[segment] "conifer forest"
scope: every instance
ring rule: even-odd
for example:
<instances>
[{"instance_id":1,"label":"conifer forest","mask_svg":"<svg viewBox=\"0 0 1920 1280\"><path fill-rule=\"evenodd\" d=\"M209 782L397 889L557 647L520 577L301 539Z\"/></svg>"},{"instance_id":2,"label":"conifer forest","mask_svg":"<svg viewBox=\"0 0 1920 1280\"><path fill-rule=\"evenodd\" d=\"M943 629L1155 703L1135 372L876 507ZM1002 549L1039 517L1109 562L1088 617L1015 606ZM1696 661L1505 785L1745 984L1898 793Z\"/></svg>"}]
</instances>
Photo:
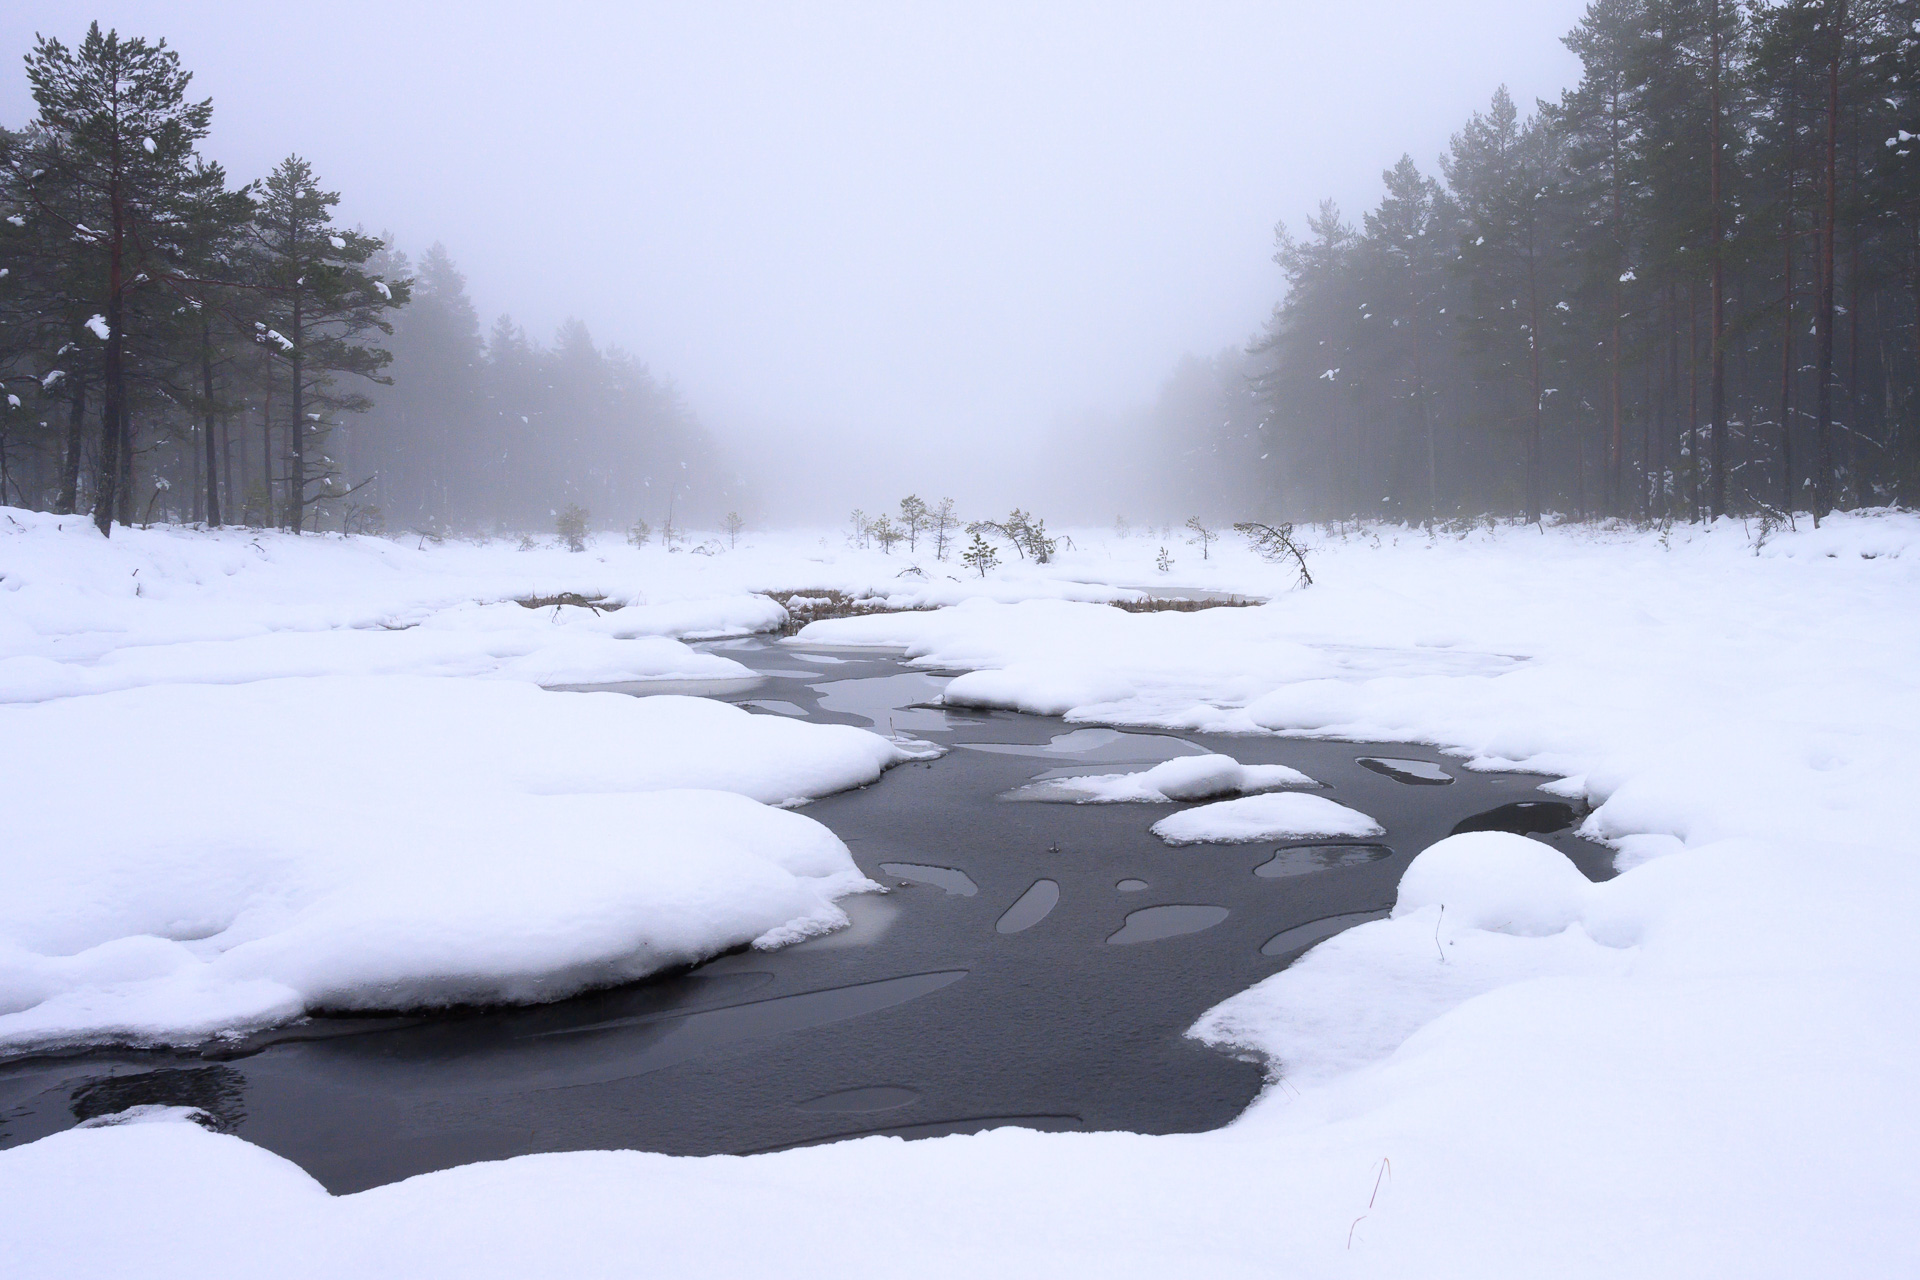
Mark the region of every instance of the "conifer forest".
<instances>
[{"instance_id":1,"label":"conifer forest","mask_svg":"<svg viewBox=\"0 0 1920 1280\"><path fill-rule=\"evenodd\" d=\"M1385 196L1356 220L1332 204L1276 235L1285 293L1247 347L1181 363L1135 434L1160 502L1225 518L1628 518L1646 522L1912 503L1920 493L1920 12L1913 0L1596 0L1565 41L1583 68L1576 86L1528 108L1500 87L1431 165L1405 154L1383 173ZM476 530L543 527L569 503L616 522L670 516L675 503L723 511L744 483L672 384L571 321L544 345L505 316L484 327L453 258L437 244L414 260L387 237L336 223L338 197L298 154L245 184L199 153L213 113L167 44L95 28L73 47L44 37L25 58L38 115L0 133L0 377L0 486L7 502L111 520L238 522L282 528Z\"/></svg>"},{"instance_id":2,"label":"conifer forest","mask_svg":"<svg viewBox=\"0 0 1920 1280\"><path fill-rule=\"evenodd\" d=\"M1328 203L1299 232L1280 227L1276 254L1290 289L1253 348L1248 375L1268 414L1237 452L1272 443L1288 501L1316 515L1452 517L1490 512L1663 519L1910 503L1920 494L1920 96L1920 5L1894 0L1596 0L1566 42L1582 61L1582 79L1558 100L1524 108L1503 90L1462 126L1432 172L1405 155L1384 173L1385 197L1356 221Z\"/></svg>"},{"instance_id":3,"label":"conifer forest","mask_svg":"<svg viewBox=\"0 0 1920 1280\"><path fill-rule=\"evenodd\" d=\"M600 347L577 321L544 346L503 315L485 333L453 259L436 244L414 262L387 238L335 220L340 196L296 153L256 181L239 183L200 153L214 107L192 93L190 72L166 42L102 32L97 22L74 47L43 37L25 59L38 117L0 132L0 372L7 396L0 424L0 502L91 516L99 526L165 521L353 531L549 527L556 507L577 503L613 518L634 518L723 489L707 436L672 389L626 352Z\"/></svg>"}]
</instances>

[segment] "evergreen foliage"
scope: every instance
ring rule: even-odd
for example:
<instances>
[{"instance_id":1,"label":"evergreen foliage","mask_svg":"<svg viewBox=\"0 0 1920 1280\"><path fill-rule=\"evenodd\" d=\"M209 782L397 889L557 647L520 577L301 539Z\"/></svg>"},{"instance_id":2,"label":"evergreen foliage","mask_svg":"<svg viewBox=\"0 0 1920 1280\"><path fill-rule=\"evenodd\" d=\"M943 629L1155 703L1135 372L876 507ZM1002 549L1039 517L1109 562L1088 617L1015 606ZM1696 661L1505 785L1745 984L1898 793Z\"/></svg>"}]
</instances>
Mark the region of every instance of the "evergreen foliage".
<instances>
[{"instance_id":1,"label":"evergreen foliage","mask_svg":"<svg viewBox=\"0 0 1920 1280\"><path fill-rule=\"evenodd\" d=\"M971 543L961 555L961 561L969 567L976 569L982 578L1000 562L997 550L985 540L980 532L972 532Z\"/></svg>"},{"instance_id":2,"label":"evergreen foliage","mask_svg":"<svg viewBox=\"0 0 1920 1280\"><path fill-rule=\"evenodd\" d=\"M671 387L623 352L597 347L579 322L568 323L546 350L503 316L485 340L460 272L443 246L430 247L416 270L386 239L334 223L338 196L296 155L258 183L236 189L197 150L211 127L212 102L189 95L191 76L165 42L121 37L94 24L76 48L41 37L26 60L37 116L0 134L0 502L91 514L102 531L144 517L368 531L392 520L436 537L454 529L541 528L557 505L591 506L625 520L684 506L723 511L738 483L724 476L713 443Z\"/></svg>"},{"instance_id":3,"label":"evergreen foliage","mask_svg":"<svg viewBox=\"0 0 1920 1280\"><path fill-rule=\"evenodd\" d=\"M1183 365L1169 381L1154 433L1179 450L1170 497L1205 511L1283 509L1303 518L1393 517L1415 523L1496 514L1667 519L1920 501L1920 9L1911 0L1594 0L1566 42L1583 64L1578 85L1524 113L1503 88L1459 130L1433 176L1405 156L1383 174L1384 198L1355 225L1324 203L1299 239L1280 228L1275 252L1287 292L1248 354Z\"/></svg>"}]
</instances>

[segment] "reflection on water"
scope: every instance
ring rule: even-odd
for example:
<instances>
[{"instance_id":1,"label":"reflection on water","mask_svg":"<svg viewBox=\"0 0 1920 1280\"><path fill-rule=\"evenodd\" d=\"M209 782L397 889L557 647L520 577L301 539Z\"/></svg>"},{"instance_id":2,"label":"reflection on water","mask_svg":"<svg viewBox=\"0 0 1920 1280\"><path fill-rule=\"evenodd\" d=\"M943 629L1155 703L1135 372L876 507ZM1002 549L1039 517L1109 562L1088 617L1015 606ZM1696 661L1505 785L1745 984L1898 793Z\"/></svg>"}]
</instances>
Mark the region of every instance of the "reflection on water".
<instances>
[{"instance_id":1,"label":"reflection on water","mask_svg":"<svg viewBox=\"0 0 1920 1280\"><path fill-rule=\"evenodd\" d=\"M1392 856L1392 850L1387 846L1376 844L1318 844L1279 849L1269 861L1254 868L1254 875L1275 879L1309 874L1335 868L1358 866Z\"/></svg>"},{"instance_id":2,"label":"reflection on water","mask_svg":"<svg viewBox=\"0 0 1920 1280\"><path fill-rule=\"evenodd\" d=\"M1106 728L1087 728L1056 735L1045 745L1006 743L969 743L957 744L967 750L1048 758L1071 758L1083 765L1102 764L1153 764L1184 756L1208 754L1207 750L1181 739L1165 735L1123 732ZM1050 772L1045 777L1060 776Z\"/></svg>"},{"instance_id":3,"label":"reflection on water","mask_svg":"<svg viewBox=\"0 0 1920 1280\"><path fill-rule=\"evenodd\" d=\"M1502 805L1490 810L1460 820L1453 828L1451 834L1485 831L1500 831L1523 835L1547 834L1564 830L1573 824L1576 816L1573 806L1559 801L1520 801Z\"/></svg>"},{"instance_id":4,"label":"reflection on water","mask_svg":"<svg viewBox=\"0 0 1920 1280\"><path fill-rule=\"evenodd\" d=\"M208 1127L227 1133L234 1132L247 1115L243 1101L244 1080L237 1071L223 1065L200 1067L159 1069L127 1075L116 1075L87 1084L72 1096L70 1107L75 1120L83 1122L138 1106L180 1106L196 1108L206 1113Z\"/></svg>"},{"instance_id":5,"label":"reflection on water","mask_svg":"<svg viewBox=\"0 0 1920 1280\"><path fill-rule=\"evenodd\" d=\"M956 723L980 723L976 717L954 715L946 711L912 705L938 700L948 680L912 672L886 676L825 682L811 686L821 694L819 705L825 711L856 716L883 731L936 731L948 729Z\"/></svg>"},{"instance_id":6,"label":"reflection on water","mask_svg":"<svg viewBox=\"0 0 1920 1280\"><path fill-rule=\"evenodd\" d=\"M1357 757L1355 762L1372 771L1411 785L1447 785L1453 781L1453 776L1431 762L1408 758L1378 757Z\"/></svg>"}]
</instances>

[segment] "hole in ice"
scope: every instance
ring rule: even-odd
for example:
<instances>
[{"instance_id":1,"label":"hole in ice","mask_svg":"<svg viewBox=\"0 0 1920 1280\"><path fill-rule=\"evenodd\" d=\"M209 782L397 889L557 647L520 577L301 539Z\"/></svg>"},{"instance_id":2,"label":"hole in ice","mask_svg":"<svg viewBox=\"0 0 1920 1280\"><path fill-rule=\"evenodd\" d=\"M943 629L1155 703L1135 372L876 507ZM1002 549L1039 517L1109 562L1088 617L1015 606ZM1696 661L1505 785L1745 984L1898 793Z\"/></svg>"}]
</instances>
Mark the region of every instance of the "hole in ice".
<instances>
[{"instance_id":1,"label":"hole in ice","mask_svg":"<svg viewBox=\"0 0 1920 1280\"><path fill-rule=\"evenodd\" d=\"M746 701L743 705L753 708L781 715L803 717L808 714L805 709L791 702L781 700L763 699Z\"/></svg>"},{"instance_id":2,"label":"hole in ice","mask_svg":"<svg viewBox=\"0 0 1920 1280\"><path fill-rule=\"evenodd\" d=\"M1044 878L1036 881L1001 917L995 926L998 933L1011 934L1026 930L1042 921L1057 905L1060 897L1058 882Z\"/></svg>"},{"instance_id":3,"label":"hole in ice","mask_svg":"<svg viewBox=\"0 0 1920 1280\"><path fill-rule=\"evenodd\" d=\"M895 1109L909 1105L919 1100L921 1094L916 1090L900 1086L869 1086L832 1093L797 1104L797 1109L805 1111L846 1113L855 1112L874 1112Z\"/></svg>"},{"instance_id":4,"label":"hole in ice","mask_svg":"<svg viewBox=\"0 0 1920 1280\"><path fill-rule=\"evenodd\" d=\"M1386 908L1372 911L1335 915L1307 922L1282 931L1268 940L1260 949L1262 956L1281 956L1304 949L1361 923L1384 918L1390 913Z\"/></svg>"},{"instance_id":5,"label":"hole in ice","mask_svg":"<svg viewBox=\"0 0 1920 1280\"><path fill-rule=\"evenodd\" d=\"M1361 865L1392 856L1392 850L1386 846L1375 844L1318 844L1279 849L1269 861L1254 868L1254 874L1264 878L1281 878L1312 873L1335 868Z\"/></svg>"},{"instance_id":6,"label":"hole in ice","mask_svg":"<svg viewBox=\"0 0 1920 1280\"><path fill-rule=\"evenodd\" d=\"M1145 908L1128 914L1122 928L1106 939L1109 944L1128 944L1154 941L1199 932L1217 925L1226 919L1230 913L1228 908L1211 905L1176 904Z\"/></svg>"},{"instance_id":7,"label":"hole in ice","mask_svg":"<svg viewBox=\"0 0 1920 1280\"><path fill-rule=\"evenodd\" d=\"M69 1103L74 1119L82 1122L140 1106L182 1106L202 1109L210 1118L210 1127L231 1134L246 1117L243 1077L230 1067L216 1066L158 1069L130 1075L117 1075L89 1082L74 1092Z\"/></svg>"},{"instance_id":8,"label":"hole in ice","mask_svg":"<svg viewBox=\"0 0 1920 1280\"><path fill-rule=\"evenodd\" d=\"M1453 781L1452 776L1438 766L1428 761L1404 758L1360 757L1355 762L1370 770L1409 785L1447 785Z\"/></svg>"},{"instance_id":9,"label":"hole in ice","mask_svg":"<svg viewBox=\"0 0 1920 1280\"><path fill-rule=\"evenodd\" d=\"M877 728L903 730L942 730L954 723L945 711L916 705L938 698L948 682L916 672L869 678L833 681L811 686L821 693L819 705L822 710L853 715L866 720Z\"/></svg>"},{"instance_id":10,"label":"hole in ice","mask_svg":"<svg viewBox=\"0 0 1920 1280\"><path fill-rule=\"evenodd\" d=\"M930 884L943 889L950 895L973 896L979 891L976 883L965 873L957 869L921 864L889 862L879 864L881 870L892 876L918 883Z\"/></svg>"},{"instance_id":11,"label":"hole in ice","mask_svg":"<svg viewBox=\"0 0 1920 1280\"><path fill-rule=\"evenodd\" d=\"M1171 736L1129 733L1103 728L1079 729L1054 736L1047 745L977 743L960 745L966 749L996 753L1048 757L1072 757L1085 764L1150 764L1189 755L1209 754L1204 748Z\"/></svg>"},{"instance_id":12,"label":"hole in ice","mask_svg":"<svg viewBox=\"0 0 1920 1280\"><path fill-rule=\"evenodd\" d=\"M1462 819L1449 833L1454 835L1482 831L1500 831L1523 835L1543 834L1562 830L1573 824L1576 815L1571 805L1557 801L1517 801Z\"/></svg>"},{"instance_id":13,"label":"hole in ice","mask_svg":"<svg viewBox=\"0 0 1920 1280\"><path fill-rule=\"evenodd\" d=\"M1119 880L1115 888L1120 892L1137 892L1146 890L1149 886L1148 881L1132 878Z\"/></svg>"}]
</instances>

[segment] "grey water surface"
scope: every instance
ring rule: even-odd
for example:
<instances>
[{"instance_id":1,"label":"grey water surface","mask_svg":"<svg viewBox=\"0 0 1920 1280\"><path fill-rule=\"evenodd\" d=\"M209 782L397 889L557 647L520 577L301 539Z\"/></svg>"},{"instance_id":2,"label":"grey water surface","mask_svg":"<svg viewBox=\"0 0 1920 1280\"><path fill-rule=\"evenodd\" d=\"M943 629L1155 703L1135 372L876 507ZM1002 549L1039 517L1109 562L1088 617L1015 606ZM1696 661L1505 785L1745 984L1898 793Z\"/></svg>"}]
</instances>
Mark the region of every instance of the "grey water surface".
<instances>
[{"instance_id":1,"label":"grey water surface","mask_svg":"<svg viewBox=\"0 0 1920 1280\"><path fill-rule=\"evenodd\" d=\"M111 1050L0 1063L0 1147L16 1145L126 1107L151 1103L201 1106L220 1127L297 1162L333 1192L348 1192L463 1163L547 1151L629 1148L678 1154L749 1153L876 1133L923 1138L1014 1124L1049 1130L1202 1131L1232 1121L1263 1087L1263 1067L1189 1041L1182 1033L1210 1006L1280 970L1321 939L1385 912L1411 855L1455 830L1524 829L1562 849L1592 878L1610 875L1609 851L1573 838L1574 809L1539 797L1537 777L1460 771L1448 786L1416 785L1357 763L1354 743L1131 732L1005 712L946 712L929 705L941 681L888 656L754 640L726 642L726 653L762 674L739 689L709 691L763 713L907 732L957 749L804 808L845 840L862 869L891 891L844 900L853 927L774 952L737 951L691 969L538 1007L460 1009L381 1017L321 1017L203 1052ZM1165 846L1147 828L1178 804L1037 805L996 798L1047 773L1126 772L1203 751L1300 768L1388 831L1372 841ZM1373 759L1410 760L1416 751L1400 743Z\"/></svg>"}]
</instances>

